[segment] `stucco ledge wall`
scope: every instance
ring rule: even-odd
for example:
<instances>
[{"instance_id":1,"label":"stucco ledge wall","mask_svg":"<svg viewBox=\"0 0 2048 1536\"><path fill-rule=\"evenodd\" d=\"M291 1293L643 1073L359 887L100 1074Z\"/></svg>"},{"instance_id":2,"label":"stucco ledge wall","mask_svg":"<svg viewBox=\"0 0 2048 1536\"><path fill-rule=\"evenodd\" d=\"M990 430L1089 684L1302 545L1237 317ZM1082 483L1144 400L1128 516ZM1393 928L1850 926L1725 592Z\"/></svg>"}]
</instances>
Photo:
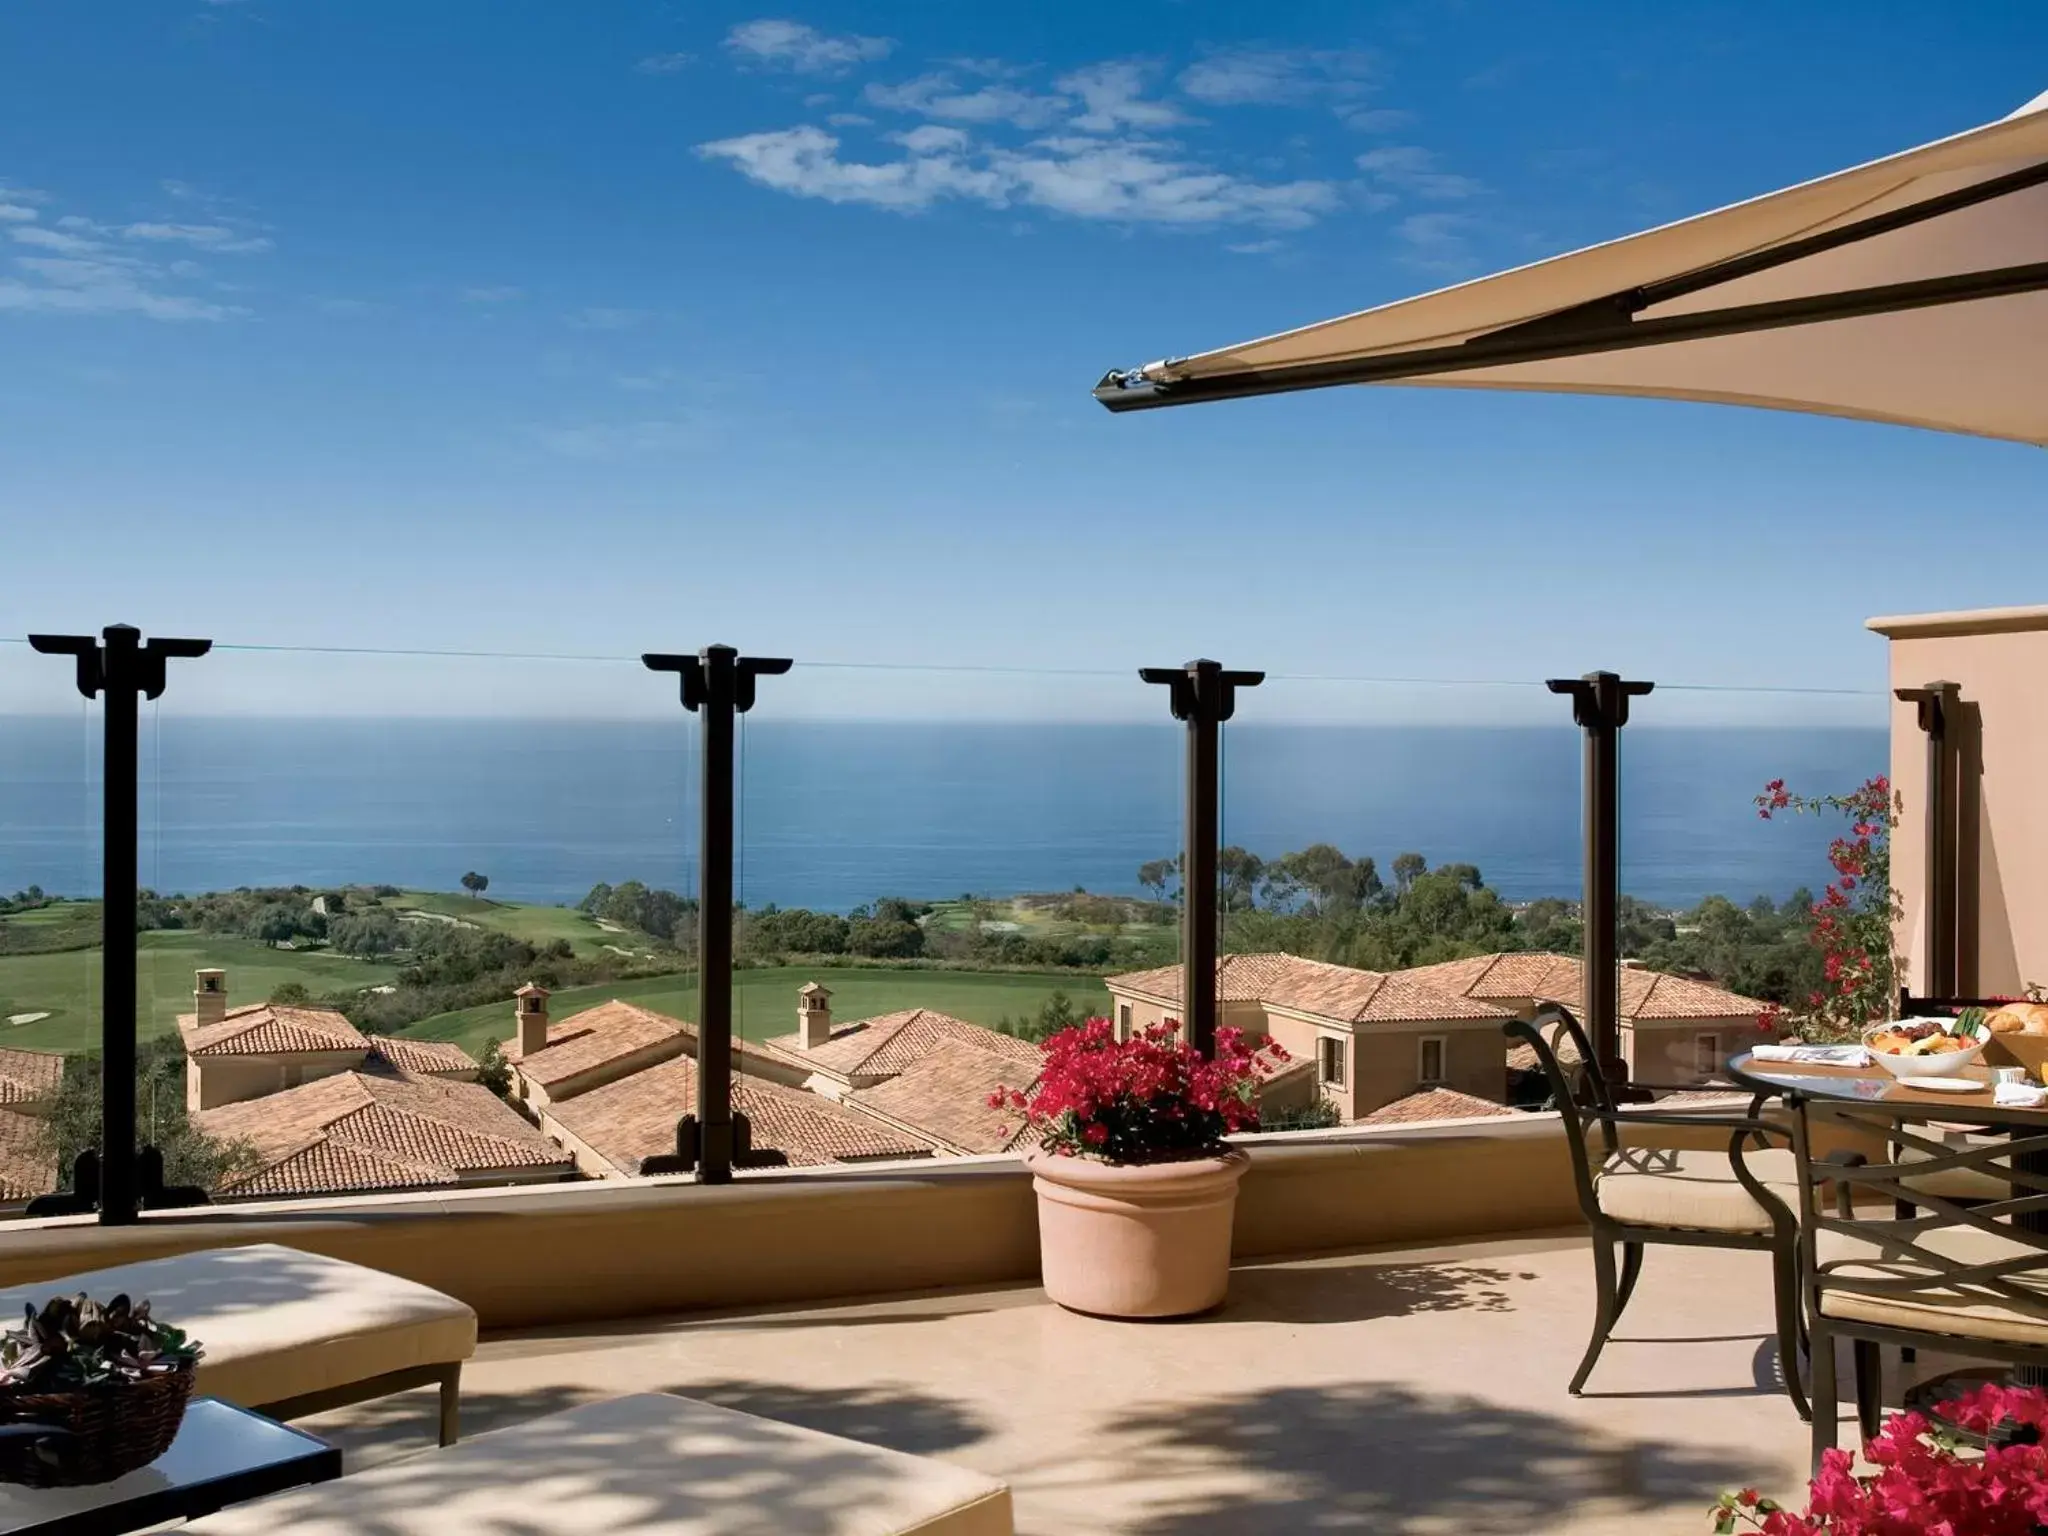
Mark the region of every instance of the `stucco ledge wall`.
<instances>
[{"instance_id":1,"label":"stucco ledge wall","mask_svg":"<svg viewBox=\"0 0 2048 1536\"><path fill-rule=\"evenodd\" d=\"M34 1285L91 1268L200 1248L276 1241L400 1274L469 1301L486 1328L530 1327L715 1308L755 1307L957 1286L1030 1283L1037 1278L1035 1203L1028 1176L1015 1158L984 1158L855 1170L827 1169L749 1176L722 1188L653 1180L223 1207L148 1215L133 1227L105 1228L80 1220L11 1223L0 1236L0 1288ZM1316 1132L1246 1139L1253 1161L1242 1188L1233 1246L1240 1259L1389 1244L1445 1241L1567 1226L1578 1221L1561 1121L1549 1114L1380 1130Z\"/></svg>"}]
</instances>

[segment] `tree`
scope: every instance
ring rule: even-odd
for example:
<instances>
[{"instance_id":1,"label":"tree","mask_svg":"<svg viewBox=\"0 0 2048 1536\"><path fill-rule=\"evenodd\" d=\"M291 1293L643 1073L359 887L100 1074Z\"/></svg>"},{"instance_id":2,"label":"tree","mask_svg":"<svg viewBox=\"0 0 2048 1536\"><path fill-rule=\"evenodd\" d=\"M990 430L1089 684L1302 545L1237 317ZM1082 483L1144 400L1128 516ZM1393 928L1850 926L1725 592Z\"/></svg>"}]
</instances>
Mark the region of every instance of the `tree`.
<instances>
[{"instance_id":1,"label":"tree","mask_svg":"<svg viewBox=\"0 0 2048 1536\"><path fill-rule=\"evenodd\" d=\"M1265 870L1264 861L1244 848L1233 845L1218 849L1218 892L1221 909L1225 912L1248 910L1255 905L1255 895Z\"/></svg>"},{"instance_id":2,"label":"tree","mask_svg":"<svg viewBox=\"0 0 2048 1536\"><path fill-rule=\"evenodd\" d=\"M271 991L269 1002L275 1006L306 1006L312 1002L311 994L304 984L294 981L288 981L277 986Z\"/></svg>"},{"instance_id":3,"label":"tree","mask_svg":"<svg viewBox=\"0 0 2048 1536\"><path fill-rule=\"evenodd\" d=\"M1397 893L1404 894L1414 879L1426 872L1428 867L1426 859L1418 853L1406 852L1396 856L1391 867L1395 877Z\"/></svg>"},{"instance_id":4,"label":"tree","mask_svg":"<svg viewBox=\"0 0 2048 1536\"><path fill-rule=\"evenodd\" d=\"M377 907L366 910L343 914L330 920L328 930L330 945L338 952L362 958L376 958L393 953L404 946L405 926L392 914Z\"/></svg>"},{"instance_id":5,"label":"tree","mask_svg":"<svg viewBox=\"0 0 2048 1536\"><path fill-rule=\"evenodd\" d=\"M509 1098L511 1088L511 1069L498 1042L493 1039L486 1041L478 1056L479 1070L477 1081L501 1099Z\"/></svg>"},{"instance_id":6,"label":"tree","mask_svg":"<svg viewBox=\"0 0 2048 1536\"><path fill-rule=\"evenodd\" d=\"M1156 859L1141 865L1136 875L1141 886L1154 892L1159 901L1178 900L1178 882L1181 860L1177 857L1170 859Z\"/></svg>"},{"instance_id":7,"label":"tree","mask_svg":"<svg viewBox=\"0 0 2048 1536\"><path fill-rule=\"evenodd\" d=\"M489 886L489 877L475 871L465 872L461 879L461 884L473 898L480 899Z\"/></svg>"}]
</instances>

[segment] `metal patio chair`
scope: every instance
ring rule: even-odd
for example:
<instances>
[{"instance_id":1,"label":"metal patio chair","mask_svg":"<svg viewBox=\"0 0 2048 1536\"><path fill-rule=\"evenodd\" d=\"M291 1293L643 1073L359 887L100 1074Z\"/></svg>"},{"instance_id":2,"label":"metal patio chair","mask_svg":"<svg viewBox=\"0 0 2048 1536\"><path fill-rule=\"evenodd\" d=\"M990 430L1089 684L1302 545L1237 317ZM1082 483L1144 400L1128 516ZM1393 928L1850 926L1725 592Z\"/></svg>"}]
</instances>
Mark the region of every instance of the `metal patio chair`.
<instances>
[{"instance_id":1,"label":"metal patio chair","mask_svg":"<svg viewBox=\"0 0 2048 1536\"><path fill-rule=\"evenodd\" d=\"M1803 1419L1810 1413L1801 1385L1801 1355L1805 1344L1799 1298L1798 1166L1790 1148L1772 1145L1770 1138L1791 1139L1787 1127L1761 1119L1762 1095L1755 1096L1747 1115L1685 1115L1621 1109L1578 1020L1565 1008L1547 1004L1528 1021L1514 1020L1503 1027L1508 1037L1532 1046L1551 1087L1552 1105L1566 1117L1567 1141L1580 1207L1591 1229L1597 1300L1593 1335L1567 1390L1578 1396L1636 1287L1645 1248L1651 1244L1757 1250L1771 1254L1778 1354L1785 1390ZM1729 1134L1726 1150L1675 1150L1629 1145L1630 1129L1655 1126ZM1566 1073L1547 1031L1567 1037L1581 1058L1576 1080Z\"/></svg>"},{"instance_id":2,"label":"metal patio chair","mask_svg":"<svg viewBox=\"0 0 2048 1536\"><path fill-rule=\"evenodd\" d=\"M1837 1443L1835 1339L1850 1339L1859 1427L1866 1441L1879 1432L1882 1417L1881 1346L1926 1347L2048 1372L2048 1230L2048 1117L2032 1112L1974 1108L1967 1113L2006 1133L1955 1144L1934 1139L1927 1122L1953 1119L1959 1112L1932 1104L1866 1103L1791 1095L1800 1184L1805 1305L1811 1333L1813 1463ZM1841 1133L1893 1148L1889 1164L1813 1157L1814 1141ZM1937 1191L1962 1173L1979 1186L2001 1186L2005 1198L1956 1200ZM1881 1204L1854 1205L1860 1193L1924 1211L1910 1219L1877 1217Z\"/></svg>"}]
</instances>

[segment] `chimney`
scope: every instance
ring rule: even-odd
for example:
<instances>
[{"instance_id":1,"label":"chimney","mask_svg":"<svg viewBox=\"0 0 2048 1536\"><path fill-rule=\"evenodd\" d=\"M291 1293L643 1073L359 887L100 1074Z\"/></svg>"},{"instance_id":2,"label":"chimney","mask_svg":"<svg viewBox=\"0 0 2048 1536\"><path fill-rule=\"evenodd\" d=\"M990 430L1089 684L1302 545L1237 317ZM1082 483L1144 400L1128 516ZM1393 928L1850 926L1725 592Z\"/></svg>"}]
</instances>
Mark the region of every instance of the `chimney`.
<instances>
[{"instance_id":1,"label":"chimney","mask_svg":"<svg viewBox=\"0 0 2048 1536\"><path fill-rule=\"evenodd\" d=\"M201 1027L220 1022L227 1012L227 993L225 970L217 968L195 970L194 1008L196 1025Z\"/></svg>"},{"instance_id":2,"label":"chimney","mask_svg":"<svg viewBox=\"0 0 2048 1536\"><path fill-rule=\"evenodd\" d=\"M518 1056L522 1059L538 1053L546 1047L549 1021L548 1005L549 991L537 984L529 982L515 991L515 1003L518 1025Z\"/></svg>"},{"instance_id":3,"label":"chimney","mask_svg":"<svg viewBox=\"0 0 2048 1536\"><path fill-rule=\"evenodd\" d=\"M801 1047L806 1051L816 1051L831 1039L832 1020L829 1001L831 993L819 984L811 981L799 990L799 1018Z\"/></svg>"}]
</instances>

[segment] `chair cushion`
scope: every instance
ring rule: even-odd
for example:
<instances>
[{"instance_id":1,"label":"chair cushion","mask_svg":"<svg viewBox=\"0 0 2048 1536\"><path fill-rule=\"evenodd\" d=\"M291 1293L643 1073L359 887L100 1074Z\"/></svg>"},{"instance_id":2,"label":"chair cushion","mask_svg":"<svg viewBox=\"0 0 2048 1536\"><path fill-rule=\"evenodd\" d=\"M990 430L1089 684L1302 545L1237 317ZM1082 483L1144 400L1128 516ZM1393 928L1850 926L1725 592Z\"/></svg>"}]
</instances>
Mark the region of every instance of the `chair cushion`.
<instances>
[{"instance_id":1,"label":"chair cushion","mask_svg":"<svg viewBox=\"0 0 2048 1536\"><path fill-rule=\"evenodd\" d=\"M360 1383L391 1372L463 1361L475 1351L477 1316L466 1304L420 1284L345 1262L270 1243L201 1251L70 1275L0 1296L0 1315L19 1317L24 1304L84 1290L100 1300L121 1292L151 1302L153 1314L184 1329L205 1347L195 1390L253 1407Z\"/></svg>"},{"instance_id":2,"label":"chair cushion","mask_svg":"<svg viewBox=\"0 0 2048 1536\"><path fill-rule=\"evenodd\" d=\"M1958 1201L1999 1201L2011 1198L2014 1190L2009 1182L1979 1168L1953 1168L1930 1174L1901 1177L1900 1181L1907 1189ZM2008 1139L1956 1134L1942 1138L1951 1152L1978 1149L1988 1142L2002 1144ZM1912 1147L1900 1146L1895 1154L1897 1164L1906 1165L1930 1161L1934 1154Z\"/></svg>"},{"instance_id":3,"label":"chair cushion","mask_svg":"<svg viewBox=\"0 0 2048 1536\"><path fill-rule=\"evenodd\" d=\"M574 1536L1012 1536L1010 1490L997 1479L950 1465L670 1395L645 1394L596 1403L471 1438L464 1443L206 1517L185 1528L196 1536L515 1536L542 1531Z\"/></svg>"},{"instance_id":4,"label":"chair cushion","mask_svg":"<svg viewBox=\"0 0 2048 1536\"><path fill-rule=\"evenodd\" d=\"M1959 1264L1983 1264L2007 1258L2031 1259L2037 1268L2004 1276L2007 1282L2040 1299L2037 1316L1982 1282L1960 1283L1943 1278L1928 1262L1912 1257L1896 1241L1887 1241L1882 1224L1872 1223L1862 1232L1823 1230L1815 1236L1820 1312L1825 1316L1939 1334L2011 1343L2048 1344L2048 1251L1971 1227L1902 1227L1918 1245ZM1830 1279L1899 1281L1920 1278L1925 1284L1881 1297L1831 1288Z\"/></svg>"},{"instance_id":5,"label":"chair cushion","mask_svg":"<svg viewBox=\"0 0 2048 1536\"><path fill-rule=\"evenodd\" d=\"M1637 1147L1621 1149L1607 1160L1596 1177L1596 1195L1601 1211L1612 1219L1639 1225L1735 1233L1768 1233L1772 1228L1771 1216L1738 1180L1726 1150L1674 1150ZM1782 1199L1796 1218L1799 1206L1797 1166L1793 1152L1775 1148L1744 1152L1745 1167Z\"/></svg>"}]
</instances>

